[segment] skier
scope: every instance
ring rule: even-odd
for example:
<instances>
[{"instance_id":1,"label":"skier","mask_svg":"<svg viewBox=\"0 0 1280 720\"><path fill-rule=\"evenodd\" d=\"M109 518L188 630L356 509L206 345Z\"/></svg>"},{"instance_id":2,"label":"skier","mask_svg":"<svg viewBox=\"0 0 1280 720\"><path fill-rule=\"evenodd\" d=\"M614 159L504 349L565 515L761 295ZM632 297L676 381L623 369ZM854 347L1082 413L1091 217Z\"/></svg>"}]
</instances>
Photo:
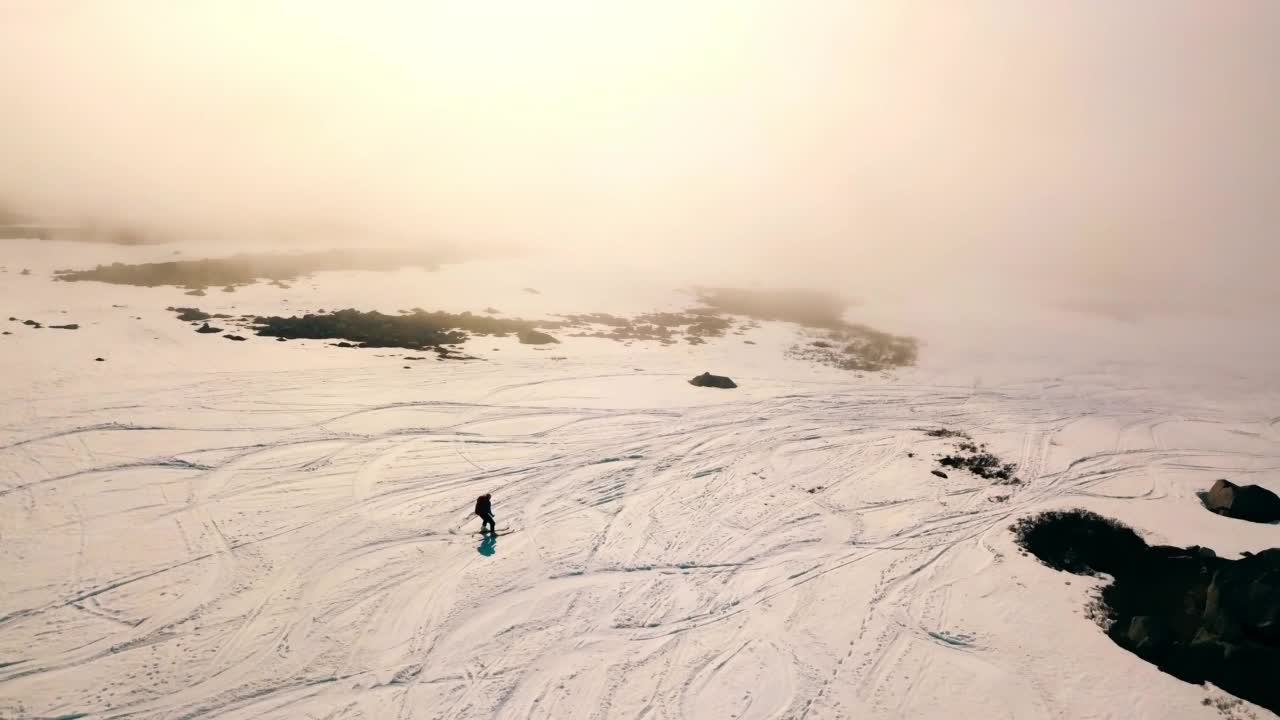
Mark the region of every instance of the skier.
<instances>
[{"instance_id":1,"label":"skier","mask_svg":"<svg viewBox=\"0 0 1280 720\"><path fill-rule=\"evenodd\" d=\"M475 514L479 516L482 520L482 524L481 533L484 534L486 525L491 533L496 534L496 525L492 515L490 494L487 493L478 497L475 507Z\"/></svg>"}]
</instances>

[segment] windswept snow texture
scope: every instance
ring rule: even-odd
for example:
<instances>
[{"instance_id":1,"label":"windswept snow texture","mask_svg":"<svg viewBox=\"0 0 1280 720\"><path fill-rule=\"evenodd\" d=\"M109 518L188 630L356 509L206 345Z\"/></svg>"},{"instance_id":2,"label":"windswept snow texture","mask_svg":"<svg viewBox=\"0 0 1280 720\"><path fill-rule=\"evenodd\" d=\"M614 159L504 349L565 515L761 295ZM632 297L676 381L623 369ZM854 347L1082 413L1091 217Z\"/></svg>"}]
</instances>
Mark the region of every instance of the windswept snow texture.
<instances>
[{"instance_id":1,"label":"windswept snow texture","mask_svg":"<svg viewBox=\"0 0 1280 720\"><path fill-rule=\"evenodd\" d=\"M568 339L558 362L512 340L487 363L429 363L409 374L398 359L261 341L229 343L173 327L168 294L138 323L125 311L75 309L87 331L7 336L48 361L12 360L20 379L4 379L0 447L0 717L185 718L883 718L1219 717L1202 699L1222 694L1176 680L1113 644L1084 613L1096 579L1060 574L1019 553L1007 528L1018 516L1052 507L1086 506L1134 525L1153 542L1208 545L1224 556L1274 545L1276 529L1207 514L1194 494L1222 475L1276 488L1280 472L1280 421L1275 390L1224 384L1212 393L1103 365L999 382L932 366L876 378L717 353L716 346L617 352L590 339ZM962 429L1017 466L1021 486L998 486L963 472L942 480L929 471L949 441L920 431L941 426ZM708 365L743 380L734 393L707 392L684 381ZM500 537L482 540L471 507L482 492L492 492ZM134 326L129 343L101 344ZM61 296L48 294L35 309L59 306Z\"/></svg>"}]
</instances>

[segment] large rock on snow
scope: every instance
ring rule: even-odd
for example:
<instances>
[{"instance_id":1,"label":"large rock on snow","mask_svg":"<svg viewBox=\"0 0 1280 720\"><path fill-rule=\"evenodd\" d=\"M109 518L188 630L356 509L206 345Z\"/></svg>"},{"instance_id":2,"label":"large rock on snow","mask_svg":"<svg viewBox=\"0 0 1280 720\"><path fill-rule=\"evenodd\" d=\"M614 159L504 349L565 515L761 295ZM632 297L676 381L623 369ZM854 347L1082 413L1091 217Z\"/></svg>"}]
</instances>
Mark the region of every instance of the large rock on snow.
<instances>
[{"instance_id":1,"label":"large rock on snow","mask_svg":"<svg viewBox=\"0 0 1280 720\"><path fill-rule=\"evenodd\" d=\"M690 384L701 387L709 387L727 389L737 388L736 383L727 376L721 376L713 375L708 372L704 373L689 380Z\"/></svg>"},{"instance_id":2,"label":"large rock on snow","mask_svg":"<svg viewBox=\"0 0 1280 720\"><path fill-rule=\"evenodd\" d=\"M201 327L196 330L196 332L201 333L210 334L215 333L219 333L224 332L222 328L211 327L208 323L204 323Z\"/></svg>"},{"instance_id":3,"label":"large rock on snow","mask_svg":"<svg viewBox=\"0 0 1280 720\"><path fill-rule=\"evenodd\" d=\"M1236 485L1225 479L1219 479L1204 496L1204 505L1213 512L1233 518L1262 523L1280 522L1280 497L1265 488L1255 485Z\"/></svg>"}]
</instances>

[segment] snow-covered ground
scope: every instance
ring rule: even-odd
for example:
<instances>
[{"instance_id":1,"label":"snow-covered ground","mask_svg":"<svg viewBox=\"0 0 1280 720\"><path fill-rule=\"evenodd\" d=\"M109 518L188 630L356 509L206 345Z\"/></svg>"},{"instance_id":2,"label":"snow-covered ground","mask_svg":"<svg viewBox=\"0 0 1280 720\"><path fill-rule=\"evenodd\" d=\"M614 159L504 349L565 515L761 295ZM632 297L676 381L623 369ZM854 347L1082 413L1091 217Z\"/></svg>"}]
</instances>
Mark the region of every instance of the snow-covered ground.
<instances>
[{"instance_id":1,"label":"snow-covered ground","mask_svg":"<svg viewBox=\"0 0 1280 720\"><path fill-rule=\"evenodd\" d=\"M165 256L172 250L7 242L0 281L0 398L0 718L127 718L1220 718L1216 690L1180 682L1113 644L1084 613L1096 581L1055 572L1018 553L1006 528L1018 516L1051 507L1084 506L1136 526L1151 542L1206 545L1227 556L1278 545L1280 530L1211 515L1194 496L1219 476L1280 489L1280 389L1266 359L1223 349L1224 323L1201 324L1189 341L1186 319L1126 323L1029 306L967 311L954 303L866 305L850 317L923 339L919 367L881 374L844 373L783 356L798 329L777 323L694 347L569 338L550 348L521 346L512 339L473 338L464 348L481 362L405 362L398 350L338 350L317 342L230 341L195 333L163 308L184 305L239 314L327 308L475 310L492 305L509 315L679 309L691 304L680 280L606 277L521 259L386 273L323 273L285 290L262 285L192 299L176 289L51 282L53 268ZM965 430L1017 465L1024 485L1004 488L957 471L944 480L929 473L949 443L921 431L942 426ZM491 491L501 536L483 542L470 506ZM704 370L731 375L742 386L733 392L692 387L683 381ZM80 330L30 330L7 317L81 325Z\"/></svg>"}]
</instances>

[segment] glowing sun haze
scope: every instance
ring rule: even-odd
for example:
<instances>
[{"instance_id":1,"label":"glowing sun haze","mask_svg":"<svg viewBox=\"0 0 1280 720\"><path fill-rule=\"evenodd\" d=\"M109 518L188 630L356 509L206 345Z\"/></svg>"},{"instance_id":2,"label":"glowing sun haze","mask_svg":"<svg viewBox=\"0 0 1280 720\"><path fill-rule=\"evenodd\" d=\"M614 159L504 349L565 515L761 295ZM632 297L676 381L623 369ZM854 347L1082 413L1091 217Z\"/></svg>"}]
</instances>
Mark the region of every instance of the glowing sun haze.
<instances>
[{"instance_id":1,"label":"glowing sun haze","mask_svg":"<svg viewBox=\"0 0 1280 720\"><path fill-rule=\"evenodd\" d=\"M51 216L109 218L193 236L240 235L276 242L297 228L346 227L351 244L443 238L462 243L509 243L587 253L660 252L695 261L728 252L779 272L831 277L869 272L894 281L962 269L999 271L1029 284L1060 282L1132 295L1176 296L1194 288L1243 300L1276 299L1271 277L1280 265L1274 234L1280 215L1280 5L1267 2L860 2L516 0L505 2L0 1L0 202Z\"/></svg>"}]
</instances>

